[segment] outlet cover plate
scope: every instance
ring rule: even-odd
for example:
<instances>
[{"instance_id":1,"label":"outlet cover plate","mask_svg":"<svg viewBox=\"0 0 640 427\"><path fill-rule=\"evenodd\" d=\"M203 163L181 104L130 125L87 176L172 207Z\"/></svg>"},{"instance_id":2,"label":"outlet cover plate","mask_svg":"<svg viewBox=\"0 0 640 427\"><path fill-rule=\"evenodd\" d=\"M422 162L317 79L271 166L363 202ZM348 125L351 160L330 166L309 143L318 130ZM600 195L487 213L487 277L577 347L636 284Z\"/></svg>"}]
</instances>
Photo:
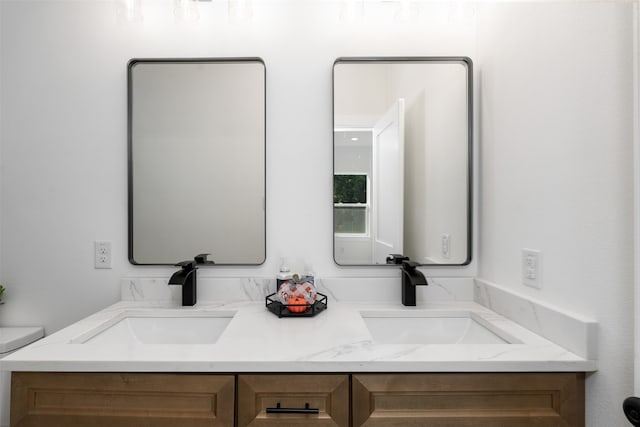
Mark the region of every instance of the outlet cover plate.
<instances>
[{"instance_id":1,"label":"outlet cover plate","mask_svg":"<svg viewBox=\"0 0 640 427\"><path fill-rule=\"evenodd\" d=\"M534 288L541 289L542 287L542 252L539 250L524 248L522 251L522 278L523 284Z\"/></svg>"},{"instance_id":2,"label":"outlet cover plate","mask_svg":"<svg viewBox=\"0 0 640 427\"><path fill-rule=\"evenodd\" d=\"M111 242L107 241L94 241L94 267L97 269L111 269Z\"/></svg>"}]
</instances>

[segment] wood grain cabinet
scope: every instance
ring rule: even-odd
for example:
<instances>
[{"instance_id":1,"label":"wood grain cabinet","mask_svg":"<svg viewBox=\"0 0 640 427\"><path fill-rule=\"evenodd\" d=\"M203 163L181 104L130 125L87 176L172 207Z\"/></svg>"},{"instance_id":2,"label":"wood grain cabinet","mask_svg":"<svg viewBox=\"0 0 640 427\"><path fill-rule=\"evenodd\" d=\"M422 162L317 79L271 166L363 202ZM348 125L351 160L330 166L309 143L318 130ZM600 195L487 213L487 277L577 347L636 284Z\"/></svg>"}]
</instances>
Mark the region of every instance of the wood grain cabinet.
<instances>
[{"instance_id":1,"label":"wood grain cabinet","mask_svg":"<svg viewBox=\"0 0 640 427\"><path fill-rule=\"evenodd\" d=\"M314 374L215 374L14 372L12 376L11 427L170 427L249 427L295 427L299 426L376 427L581 427L585 426L584 407L584 373L474 373Z\"/></svg>"},{"instance_id":2,"label":"wood grain cabinet","mask_svg":"<svg viewBox=\"0 0 640 427\"><path fill-rule=\"evenodd\" d=\"M350 410L349 405L349 375L313 375L280 374L276 375L238 375L238 427L257 427L278 426L282 427L315 426L329 426L348 427Z\"/></svg>"},{"instance_id":3,"label":"wood grain cabinet","mask_svg":"<svg viewBox=\"0 0 640 427\"><path fill-rule=\"evenodd\" d=\"M234 407L235 379L233 375L179 374L97 373L27 372L13 372L12 377L12 389L10 418L12 427L183 427L217 427L234 425Z\"/></svg>"},{"instance_id":4,"label":"wood grain cabinet","mask_svg":"<svg viewBox=\"0 0 640 427\"><path fill-rule=\"evenodd\" d=\"M353 375L352 384L353 414L353 425L370 427L387 426L453 427L484 426L490 427L561 426L581 427L585 425L584 410L584 373L578 373L436 373L409 375L387 374Z\"/></svg>"}]
</instances>

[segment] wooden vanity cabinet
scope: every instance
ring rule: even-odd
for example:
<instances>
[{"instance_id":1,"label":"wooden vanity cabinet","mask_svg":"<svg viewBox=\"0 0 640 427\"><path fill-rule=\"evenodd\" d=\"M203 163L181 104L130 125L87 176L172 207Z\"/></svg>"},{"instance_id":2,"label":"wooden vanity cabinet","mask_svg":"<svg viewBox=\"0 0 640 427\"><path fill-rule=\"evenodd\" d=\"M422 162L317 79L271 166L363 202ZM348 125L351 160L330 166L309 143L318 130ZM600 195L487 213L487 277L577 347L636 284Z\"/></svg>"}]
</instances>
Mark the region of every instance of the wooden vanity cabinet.
<instances>
[{"instance_id":1,"label":"wooden vanity cabinet","mask_svg":"<svg viewBox=\"0 0 640 427\"><path fill-rule=\"evenodd\" d=\"M10 423L12 427L196 427L234 426L234 410L235 380L234 375L142 373L75 373L53 372L12 372L12 383Z\"/></svg>"},{"instance_id":2,"label":"wooden vanity cabinet","mask_svg":"<svg viewBox=\"0 0 640 427\"><path fill-rule=\"evenodd\" d=\"M131 427L218 427L222 426L283 427L305 426L372 427L585 427L584 373L469 373L279 374L206 374L13 372L12 376L11 427ZM270 408L291 409L307 407L317 413L275 413Z\"/></svg>"},{"instance_id":3,"label":"wooden vanity cabinet","mask_svg":"<svg viewBox=\"0 0 640 427\"><path fill-rule=\"evenodd\" d=\"M584 373L434 373L410 375L386 374L352 375L353 426L374 427L382 426L427 427L466 427L470 426L511 427L540 426L559 427L563 426L580 427L585 426L584 389Z\"/></svg>"}]
</instances>

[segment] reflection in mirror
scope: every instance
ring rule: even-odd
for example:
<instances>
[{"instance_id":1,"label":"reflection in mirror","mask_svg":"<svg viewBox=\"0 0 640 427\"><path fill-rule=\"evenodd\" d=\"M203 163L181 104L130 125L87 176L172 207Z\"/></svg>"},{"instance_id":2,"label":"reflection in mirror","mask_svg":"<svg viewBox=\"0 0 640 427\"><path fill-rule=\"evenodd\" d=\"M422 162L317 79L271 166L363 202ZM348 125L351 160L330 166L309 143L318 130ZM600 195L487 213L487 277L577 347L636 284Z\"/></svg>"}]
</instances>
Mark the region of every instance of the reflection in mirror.
<instances>
[{"instance_id":1,"label":"reflection in mirror","mask_svg":"<svg viewBox=\"0 0 640 427\"><path fill-rule=\"evenodd\" d=\"M237 59L135 59L130 61L128 71L129 111L129 259L134 264L170 264L193 259L196 254L209 253L209 259L218 264L262 264L265 259L265 65L258 57Z\"/></svg>"},{"instance_id":2,"label":"reflection in mirror","mask_svg":"<svg viewBox=\"0 0 640 427\"><path fill-rule=\"evenodd\" d=\"M472 61L465 57L421 58L341 58L335 61L333 72L334 116L334 258L339 265L360 265L385 264L390 254L401 254L420 264L449 265L466 265L471 259Z\"/></svg>"}]
</instances>

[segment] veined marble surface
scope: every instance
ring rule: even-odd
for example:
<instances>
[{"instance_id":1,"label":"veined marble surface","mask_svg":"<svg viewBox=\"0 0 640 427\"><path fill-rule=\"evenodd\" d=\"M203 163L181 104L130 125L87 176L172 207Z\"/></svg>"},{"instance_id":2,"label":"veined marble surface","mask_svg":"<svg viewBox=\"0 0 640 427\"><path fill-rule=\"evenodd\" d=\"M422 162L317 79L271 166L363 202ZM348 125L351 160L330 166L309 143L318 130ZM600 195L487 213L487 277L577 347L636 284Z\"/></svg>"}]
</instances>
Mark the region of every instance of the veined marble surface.
<instances>
[{"instance_id":1,"label":"veined marble surface","mask_svg":"<svg viewBox=\"0 0 640 427\"><path fill-rule=\"evenodd\" d=\"M516 322L531 331L563 347L584 358L593 360L597 358L597 334L598 326L597 322L575 313L571 313L553 306L527 298L493 283L475 278L474 285L474 298L476 302Z\"/></svg>"},{"instance_id":2,"label":"veined marble surface","mask_svg":"<svg viewBox=\"0 0 640 427\"><path fill-rule=\"evenodd\" d=\"M180 307L176 301L123 301L98 312L25 348L2 360L2 371L32 370L37 371L232 372L457 372L544 371L592 371L596 369L596 362L577 355L551 342L477 303L469 301L420 302L416 308L404 307L399 303L368 302L364 303L334 301L330 299L326 310L313 317L279 318L265 308L265 301L202 301L192 308ZM514 339L517 344L378 344L372 337L361 315L359 311L426 312L443 316L454 316L460 312L469 312ZM106 345L79 341L132 312L138 316L193 315L214 314L221 311L236 313L215 344L144 344L132 342Z\"/></svg>"},{"instance_id":3,"label":"veined marble surface","mask_svg":"<svg viewBox=\"0 0 640 427\"><path fill-rule=\"evenodd\" d=\"M198 304L193 307L180 307L181 286L169 286L167 278L126 278L121 281L121 301L25 348L2 360L0 370L73 371L266 372L457 372L544 371L592 371L596 369L595 338L597 324L521 298L489 283L466 278L429 278L430 286L417 288L418 307L403 307L400 302L400 277L382 278L324 278L317 282L318 290L328 296L328 309L313 317L279 318L265 308L265 297L275 291L275 282L272 278L198 277ZM360 314L363 310L388 312L455 316L461 312L470 313L511 338L511 344L383 344L375 341ZM82 343L83 339L128 315L147 316L205 315L233 311L234 316L215 344L144 344L130 340L111 344Z\"/></svg>"}]
</instances>

